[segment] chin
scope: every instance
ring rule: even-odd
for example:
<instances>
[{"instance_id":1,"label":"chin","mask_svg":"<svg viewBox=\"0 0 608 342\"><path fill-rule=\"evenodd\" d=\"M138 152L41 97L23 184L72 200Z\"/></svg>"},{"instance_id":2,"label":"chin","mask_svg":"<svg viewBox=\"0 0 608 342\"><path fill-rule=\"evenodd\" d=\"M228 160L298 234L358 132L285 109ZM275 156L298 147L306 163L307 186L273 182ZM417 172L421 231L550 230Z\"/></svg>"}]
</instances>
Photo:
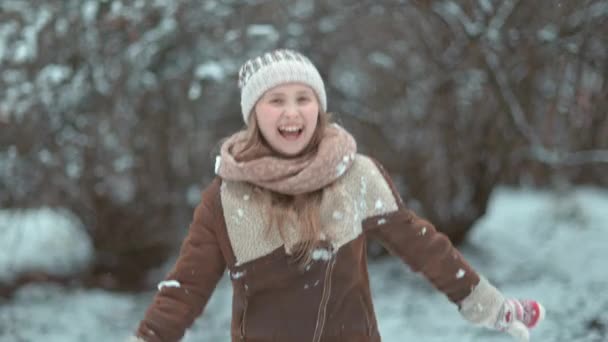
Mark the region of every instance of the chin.
<instances>
[{"instance_id":1,"label":"chin","mask_svg":"<svg viewBox=\"0 0 608 342\"><path fill-rule=\"evenodd\" d=\"M302 149L286 151L284 150L278 150L279 154L285 157L287 157L291 158L299 156L304 150L304 148L300 148Z\"/></svg>"}]
</instances>

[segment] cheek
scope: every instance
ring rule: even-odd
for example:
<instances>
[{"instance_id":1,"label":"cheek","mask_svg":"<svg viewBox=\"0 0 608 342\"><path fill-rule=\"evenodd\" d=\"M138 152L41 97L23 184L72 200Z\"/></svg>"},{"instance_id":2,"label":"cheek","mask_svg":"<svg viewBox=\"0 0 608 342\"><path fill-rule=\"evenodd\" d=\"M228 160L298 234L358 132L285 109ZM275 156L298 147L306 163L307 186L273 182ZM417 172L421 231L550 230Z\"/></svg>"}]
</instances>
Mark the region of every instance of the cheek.
<instances>
[{"instance_id":1,"label":"cheek","mask_svg":"<svg viewBox=\"0 0 608 342\"><path fill-rule=\"evenodd\" d=\"M276 126L277 115L274 113L277 112L272 110L273 109L266 106L260 106L256 108L256 118L260 129L264 135L271 133L275 130Z\"/></svg>"},{"instance_id":2,"label":"cheek","mask_svg":"<svg viewBox=\"0 0 608 342\"><path fill-rule=\"evenodd\" d=\"M319 116L319 107L316 105L311 105L306 108L305 112L304 112L307 119L307 121L312 122L314 122L313 123L317 121Z\"/></svg>"}]
</instances>

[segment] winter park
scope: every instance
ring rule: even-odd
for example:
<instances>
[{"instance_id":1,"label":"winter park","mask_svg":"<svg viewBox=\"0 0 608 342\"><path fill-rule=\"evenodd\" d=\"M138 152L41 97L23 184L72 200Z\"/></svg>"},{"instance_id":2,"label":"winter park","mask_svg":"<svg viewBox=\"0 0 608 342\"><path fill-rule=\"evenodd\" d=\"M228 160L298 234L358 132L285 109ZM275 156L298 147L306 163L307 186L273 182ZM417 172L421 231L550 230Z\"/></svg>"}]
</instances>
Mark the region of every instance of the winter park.
<instances>
[{"instance_id":1,"label":"winter park","mask_svg":"<svg viewBox=\"0 0 608 342\"><path fill-rule=\"evenodd\" d=\"M600 342L608 338L608 0L389 0L384 1L306 0L151 0L0 0L0 342L318 341L397 342L489 341Z\"/></svg>"}]
</instances>

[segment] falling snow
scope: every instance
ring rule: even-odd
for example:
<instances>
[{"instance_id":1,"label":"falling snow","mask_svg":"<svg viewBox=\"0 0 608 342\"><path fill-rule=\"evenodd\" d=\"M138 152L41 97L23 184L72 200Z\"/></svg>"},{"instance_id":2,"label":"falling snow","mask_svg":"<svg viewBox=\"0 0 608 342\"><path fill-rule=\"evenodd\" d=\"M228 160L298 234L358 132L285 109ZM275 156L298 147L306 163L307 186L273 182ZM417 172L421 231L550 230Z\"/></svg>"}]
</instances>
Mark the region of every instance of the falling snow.
<instances>
[{"instance_id":1,"label":"falling snow","mask_svg":"<svg viewBox=\"0 0 608 342\"><path fill-rule=\"evenodd\" d=\"M167 280L160 282L157 286L157 288L160 292L160 290L165 287L170 288L180 288L181 286L181 285L178 281L174 280Z\"/></svg>"},{"instance_id":2,"label":"falling snow","mask_svg":"<svg viewBox=\"0 0 608 342\"><path fill-rule=\"evenodd\" d=\"M375 204L375 208L376 210L380 210L384 208L384 206L383 202L379 199L377 200L376 200Z\"/></svg>"},{"instance_id":3,"label":"falling snow","mask_svg":"<svg viewBox=\"0 0 608 342\"><path fill-rule=\"evenodd\" d=\"M342 176L345 172L347 168L347 163L346 163L343 161L336 166L336 174L338 177Z\"/></svg>"},{"instance_id":4,"label":"falling snow","mask_svg":"<svg viewBox=\"0 0 608 342\"><path fill-rule=\"evenodd\" d=\"M466 260L479 272L498 285L505 295L538 299L547 307L547 320L532 332L532 341L554 342L569 341L603 341L598 331L587 328L590 319L594 319L601 325L608 324L605 314L608 298L596 294L608 286L604 264L608 254L605 243L608 238L607 221L608 192L580 189L571 193L570 198L579 203L586 225L577 229L555 209L553 197L547 194L527 191L498 189L492 197L486 216L478 222L461 249ZM67 289L51 285L40 284L22 287L13 299L5 301L0 306L0 323L9 322L14 329L0 330L0 340L20 340L9 335L17 333L26 341L55 340L64 342L89 341L122 341L133 331L155 292L136 294L120 294L98 290ZM375 309L381 334L385 342L410 341L461 341L466 342L489 341L511 341L509 336L472 326L460 317L456 308L419 275L409 272L396 257L370 263L369 271ZM185 335L183 342L230 340L232 286L229 277L225 277L218 285L202 316ZM565 253L573 244L586 246L577 253ZM559 310L577 310L565 321ZM64 323L56 326L47 324L51 320ZM424 308L424 316L419 311L406 308ZM318 286L318 280L308 286ZM443 317L439 321L428 317ZM108 315L108 308L112 308L112 315ZM327 251L318 254L328 255Z\"/></svg>"},{"instance_id":5,"label":"falling snow","mask_svg":"<svg viewBox=\"0 0 608 342\"><path fill-rule=\"evenodd\" d=\"M232 272L231 275L232 279L234 279L234 280L242 278L245 274L245 272L243 271L240 271L236 272Z\"/></svg>"},{"instance_id":6,"label":"falling snow","mask_svg":"<svg viewBox=\"0 0 608 342\"><path fill-rule=\"evenodd\" d=\"M312 253L311 257L312 259L317 261L319 260L323 260L327 261L331 259L332 255L333 254L329 251L330 250L318 248L320 249L315 249Z\"/></svg>"},{"instance_id":7,"label":"falling snow","mask_svg":"<svg viewBox=\"0 0 608 342\"><path fill-rule=\"evenodd\" d=\"M457 273L456 274L456 278L459 279L463 278L466 273L463 269L459 269Z\"/></svg>"}]
</instances>

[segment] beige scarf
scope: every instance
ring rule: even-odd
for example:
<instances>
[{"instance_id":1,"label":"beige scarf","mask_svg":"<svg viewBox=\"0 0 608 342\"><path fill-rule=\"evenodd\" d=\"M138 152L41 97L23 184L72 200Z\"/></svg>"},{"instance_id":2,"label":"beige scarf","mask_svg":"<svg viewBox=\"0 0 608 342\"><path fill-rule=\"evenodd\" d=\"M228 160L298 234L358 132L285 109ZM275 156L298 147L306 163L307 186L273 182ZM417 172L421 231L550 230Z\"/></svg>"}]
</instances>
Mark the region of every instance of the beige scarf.
<instances>
[{"instance_id":1,"label":"beige scarf","mask_svg":"<svg viewBox=\"0 0 608 342\"><path fill-rule=\"evenodd\" d=\"M318 190L333 182L341 176L353 163L356 151L356 143L353 137L345 130L336 123L327 127L317 150L294 158L286 158L279 156L269 149L258 158L250 161L238 162L234 159L234 152L243 147L246 137L246 131L238 132L231 136L221 147L221 157L216 164L216 173L225 180L244 181L282 194L293 195L302 194Z\"/></svg>"}]
</instances>

